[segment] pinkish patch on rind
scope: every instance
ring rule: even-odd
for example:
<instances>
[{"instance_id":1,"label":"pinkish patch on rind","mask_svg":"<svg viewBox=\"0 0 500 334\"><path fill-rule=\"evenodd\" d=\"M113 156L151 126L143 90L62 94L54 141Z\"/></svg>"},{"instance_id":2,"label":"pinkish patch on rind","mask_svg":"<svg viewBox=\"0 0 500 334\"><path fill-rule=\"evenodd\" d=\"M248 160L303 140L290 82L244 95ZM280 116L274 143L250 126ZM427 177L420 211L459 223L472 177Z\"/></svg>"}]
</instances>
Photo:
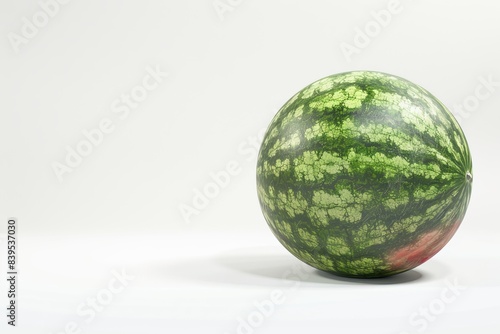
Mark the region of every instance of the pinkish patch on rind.
<instances>
[{"instance_id":1,"label":"pinkish patch on rind","mask_svg":"<svg viewBox=\"0 0 500 334\"><path fill-rule=\"evenodd\" d=\"M461 221L458 221L444 229L437 229L426 233L420 236L420 238L413 243L395 250L388 255L387 260L393 270L402 271L408 270L414 268L427 261L441 250L450 240L460 225Z\"/></svg>"}]
</instances>

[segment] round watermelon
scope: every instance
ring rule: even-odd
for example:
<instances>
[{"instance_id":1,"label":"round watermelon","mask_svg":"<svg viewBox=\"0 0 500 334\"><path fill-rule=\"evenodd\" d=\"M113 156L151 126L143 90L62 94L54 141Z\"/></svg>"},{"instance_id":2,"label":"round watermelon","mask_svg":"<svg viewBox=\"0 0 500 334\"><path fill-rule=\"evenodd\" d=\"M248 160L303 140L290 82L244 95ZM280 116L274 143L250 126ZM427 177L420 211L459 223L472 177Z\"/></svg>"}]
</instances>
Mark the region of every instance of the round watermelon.
<instances>
[{"instance_id":1,"label":"round watermelon","mask_svg":"<svg viewBox=\"0 0 500 334\"><path fill-rule=\"evenodd\" d=\"M446 107L425 89L397 76L372 71L356 71L329 76L313 83L295 94L277 113L268 128L260 148L257 165L257 193L264 217L276 237L290 253L313 267L342 276L367 278L388 276L409 270L423 263L441 250L454 234L464 218L471 194L472 178L472 162L467 141L458 123Z\"/></svg>"}]
</instances>

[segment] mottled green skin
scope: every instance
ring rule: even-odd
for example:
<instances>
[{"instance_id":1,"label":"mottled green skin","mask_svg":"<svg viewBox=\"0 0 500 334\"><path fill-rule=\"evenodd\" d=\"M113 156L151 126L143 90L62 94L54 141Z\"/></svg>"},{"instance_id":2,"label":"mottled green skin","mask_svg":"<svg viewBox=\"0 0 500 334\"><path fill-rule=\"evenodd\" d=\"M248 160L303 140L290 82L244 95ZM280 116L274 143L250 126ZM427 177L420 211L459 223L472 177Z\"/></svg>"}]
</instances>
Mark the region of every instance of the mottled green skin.
<instances>
[{"instance_id":1,"label":"mottled green skin","mask_svg":"<svg viewBox=\"0 0 500 334\"><path fill-rule=\"evenodd\" d=\"M268 128L259 153L257 168L257 185L259 201L265 218L276 237L292 254L313 267L339 275L354 277L382 277L406 271L425 261L439 251L453 234L464 217L469 201L472 182L472 162L467 142L461 128L446 107L424 89L399 77L376 72L349 72L326 77L306 87L290 99L275 116Z\"/></svg>"}]
</instances>

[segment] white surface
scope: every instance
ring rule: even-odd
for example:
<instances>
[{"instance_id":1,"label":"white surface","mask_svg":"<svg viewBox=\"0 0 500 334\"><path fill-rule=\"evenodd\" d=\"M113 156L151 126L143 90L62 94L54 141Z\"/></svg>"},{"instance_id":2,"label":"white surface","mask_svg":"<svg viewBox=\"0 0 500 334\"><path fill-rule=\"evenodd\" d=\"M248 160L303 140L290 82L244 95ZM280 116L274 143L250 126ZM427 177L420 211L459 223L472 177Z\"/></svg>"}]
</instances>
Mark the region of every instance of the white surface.
<instances>
[{"instance_id":1,"label":"white surface","mask_svg":"<svg viewBox=\"0 0 500 334\"><path fill-rule=\"evenodd\" d=\"M1 320L1 332L32 333L60 333L69 322L76 322L83 333L238 333L238 317L245 319L256 311L255 303L270 297L272 290L283 291L285 299L259 327L247 329L256 333L301 333L308 331L351 333L498 333L500 304L498 192L500 185L497 150L500 139L500 87L495 83L488 92L482 80L500 81L499 2L493 0L469 1L401 0L401 10L349 61L341 51L342 42L353 44L358 30L374 24L373 13L388 8L389 1L308 1L220 0L233 5L221 21L210 0L185 1L73 0L61 8L17 53L9 41L10 33L22 33L23 17L30 19L42 10L37 0L0 2L0 191L0 222L14 215L20 222L19 328L11 329ZM425 87L457 113L457 104L472 103L467 114L458 115L473 153L474 181L472 201L462 227L447 247L428 263L399 278L363 283L332 278L307 268L303 279L281 279L300 262L284 251L267 228L258 206L255 189L255 139L286 100L308 83L330 74L357 69L377 70L399 75ZM51 165L65 160L67 146L74 148L85 139L82 131L97 128L103 119L110 119L115 128L60 183ZM79 305L109 287L114 271L125 270L136 277L90 323L75 312ZM222 190L187 222L180 213L180 205L191 205L196 193L212 182L210 174L222 171L233 162L239 166ZM467 288L425 328L412 325L412 313L437 304L447 281L456 279ZM113 111L113 103L143 84L143 79L154 69L169 73L127 117ZM0 266L5 269L5 223L0 223ZM0 300L6 300L6 280L0 280Z\"/></svg>"},{"instance_id":2,"label":"white surface","mask_svg":"<svg viewBox=\"0 0 500 334\"><path fill-rule=\"evenodd\" d=\"M238 333L238 318L246 319L259 309L254 305L269 299L274 290L282 293L283 303L275 304L271 313L255 331L262 333L288 332L299 333L310 330L324 330L331 327L341 333L418 333L425 318L419 315L411 323L410 316L422 308L438 310L433 321L427 321L427 331L431 333L464 332L479 328L484 333L497 333L500 327L497 317L500 305L499 257L484 256L484 252L498 253L498 244L494 239L475 241L461 233L439 254L429 262L412 271L386 279L361 280L340 278L322 273L301 263L276 245L273 239L259 233L250 235L214 233L148 237L131 236L59 237L25 237L21 271L20 330L27 333L55 333L71 322L76 323L83 333L162 333L174 331L180 333ZM131 277L123 291L114 295L111 302L88 323L88 317L77 313L77 308L89 298L98 296L114 276L112 272L124 272ZM438 313L443 291L450 288L446 281L460 285L457 296L450 290L444 292L446 297L455 299L446 303L443 313ZM464 249L475 250L465 253Z\"/></svg>"}]
</instances>

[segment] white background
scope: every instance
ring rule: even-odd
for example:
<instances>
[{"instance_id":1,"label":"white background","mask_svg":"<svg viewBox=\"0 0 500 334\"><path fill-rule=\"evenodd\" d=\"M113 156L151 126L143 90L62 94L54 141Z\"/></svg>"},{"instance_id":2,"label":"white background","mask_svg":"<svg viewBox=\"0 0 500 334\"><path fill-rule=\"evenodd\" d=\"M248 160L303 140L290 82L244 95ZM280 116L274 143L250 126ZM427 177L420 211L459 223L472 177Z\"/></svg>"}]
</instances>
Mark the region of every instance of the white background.
<instances>
[{"instance_id":1,"label":"white background","mask_svg":"<svg viewBox=\"0 0 500 334\"><path fill-rule=\"evenodd\" d=\"M309 330L324 333L498 333L500 329L500 259L498 207L498 156L500 109L500 19L500 4L495 0L465 1L402 0L382 27L373 14L391 7L388 1L321 1L207 0L185 1L72 1L55 8L46 23L39 1L0 1L0 220L0 265L6 272L6 221L13 216L19 219L19 268L18 327L12 329L2 311L1 332L32 333L302 333ZM302 265L275 241L261 214L255 191L255 139L286 100L309 83L327 75L357 69L377 70L401 76L428 89L456 114L470 143L474 166L473 196L467 216L453 240L433 260L412 271L392 278L367 281L339 279ZM113 127L78 165L58 178L53 164L65 164L67 152L87 139L81 132L95 130L103 119L109 119ZM123 94L138 93L149 68L169 73L126 117L115 109ZM182 215L180 208L192 207L198 192L211 187L212 175L225 170L228 164L237 164L236 172L190 215ZM96 297L98 310L93 318L76 311ZM0 284L2 310L7 306L7 285L3 277ZM114 277L124 271L128 277L121 288ZM348 44L358 49L349 57L341 49ZM35 31L26 28L26 21L40 25ZM370 36L364 41L359 32L367 29ZM271 294L280 295L279 302L270 302ZM496 82L488 89L484 80ZM460 289L449 288L458 282Z\"/></svg>"}]
</instances>

